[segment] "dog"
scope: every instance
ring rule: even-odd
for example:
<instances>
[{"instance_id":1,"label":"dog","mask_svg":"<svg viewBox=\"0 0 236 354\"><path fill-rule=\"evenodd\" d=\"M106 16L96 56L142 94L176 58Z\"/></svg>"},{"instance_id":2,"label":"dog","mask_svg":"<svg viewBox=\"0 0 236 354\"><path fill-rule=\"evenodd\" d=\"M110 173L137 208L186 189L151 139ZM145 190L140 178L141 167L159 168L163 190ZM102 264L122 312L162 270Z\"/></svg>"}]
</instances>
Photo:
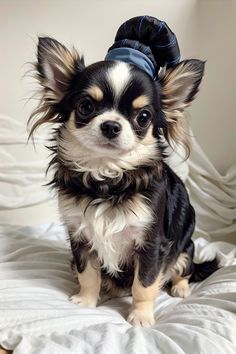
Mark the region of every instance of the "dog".
<instances>
[{"instance_id":1,"label":"dog","mask_svg":"<svg viewBox=\"0 0 236 354\"><path fill-rule=\"evenodd\" d=\"M120 296L132 293L133 303L128 319L131 324L146 327L154 325L153 304L161 289L167 284L171 284L170 292L174 296L186 297L190 294L189 281L201 281L218 269L218 260L214 259L200 264L193 263L194 245L191 239L195 225L195 213L183 182L165 162L166 156L164 142L182 144L189 155L190 145L184 126L184 112L196 96L204 73L204 62L196 59L184 60L173 65L167 65L153 77L150 73L154 67L149 62L150 56L142 62L143 55L148 52L143 51L140 59L137 49L125 43L130 58L130 51L139 57L133 61L112 58L113 53L123 54L116 45L111 48L112 54L105 60L87 66L74 48L71 52L63 45L54 39L47 37L40 37L38 44L38 59L36 65L36 76L41 86L42 99L39 106L32 114L31 118L38 116L31 129L30 137L41 124L52 123L56 125L52 135L54 143L51 147L53 154L49 167L54 166L55 172L51 185L58 191L59 209L69 235L74 265L81 291L70 298L72 302L87 307L95 307L101 293L111 296ZM116 39L124 44L124 39L118 36L128 27L132 36L127 40L139 42L141 50L147 43L147 28L158 20L145 16L132 19L122 25ZM175 58L178 53L175 40ZM157 24L169 29L165 23ZM159 43L160 49L165 46ZM166 44L167 52L170 46Z\"/></svg>"}]
</instances>

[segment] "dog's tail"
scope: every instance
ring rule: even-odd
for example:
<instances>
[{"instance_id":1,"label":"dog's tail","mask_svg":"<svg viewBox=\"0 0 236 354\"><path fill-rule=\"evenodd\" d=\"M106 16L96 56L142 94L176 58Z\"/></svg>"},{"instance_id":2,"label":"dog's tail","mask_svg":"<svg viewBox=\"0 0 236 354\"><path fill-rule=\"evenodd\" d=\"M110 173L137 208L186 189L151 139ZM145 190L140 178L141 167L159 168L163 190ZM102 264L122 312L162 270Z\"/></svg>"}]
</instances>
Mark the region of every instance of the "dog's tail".
<instances>
[{"instance_id":1,"label":"dog's tail","mask_svg":"<svg viewBox=\"0 0 236 354\"><path fill-rule=\"evenodd\" d=\"M217 257L212 260L203 262L204 263L199 264L193 263L193 272L189 280L191 282L196 282L201 281L205 279L213 273L220 268L220 262L218 258L219 257Z\"/></svg>"}]
</instances>

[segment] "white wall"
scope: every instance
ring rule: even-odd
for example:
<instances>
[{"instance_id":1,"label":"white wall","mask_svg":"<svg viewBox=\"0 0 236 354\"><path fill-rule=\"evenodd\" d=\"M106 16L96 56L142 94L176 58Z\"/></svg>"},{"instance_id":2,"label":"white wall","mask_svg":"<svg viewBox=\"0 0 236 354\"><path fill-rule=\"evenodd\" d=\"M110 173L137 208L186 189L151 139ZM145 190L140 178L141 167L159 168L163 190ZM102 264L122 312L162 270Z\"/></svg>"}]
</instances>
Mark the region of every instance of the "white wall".
<instances>
[{"instance_id":1,"label":"white wall","mask_svg":"<svg viewBox=\"0 0 236 354\"><path fill-rule=\"evenodd\" d=\"M199 56L206 61L206 72L199 96L193 106L191 123L195 135L211 161L223 175L231 165L236 163L236 59L236 0L199 0L197 31L199 44Z\"/></svg>"},{"instance_id":2,"label":"white wall","mask_svg":"<svg viewBox=\"0 0 236 354\"><path fill-rule=\"evenodd\" d=\"M0 99L0 112L25 121L34 105L32 101L24 107L26 100L32 93L32 87L27 79L22 80L22 76L27 69L25 63L35 59L35 44L38 35L49 35L66 44L76 46L85 56L86 63L91 63L103 59L109 47L113 42L116 31L122 22L133 16L145 14L150 14L158 18L165 20L176 33L184 56L197 56L196 35L196 8L197 0L152 0L148 1L140 0L101 0L42 0L38 1L26 0L0 0L0 45L1 51L0 58L1 62L0 69L0 88L1 92Z\"/></svg>"},{"instance_id":3,"label":"white wall","mask_svg":"<svg viewBox=\"0 0 236 354\"><path fill-rule=\"evenodd\" d=\"M165 20L177 35L182 53L182 58L199 57L207 59L206 76L199 96L191 111L192 116L191 121L194 132L210 158L218 169L223 172L235 161L236 142L235 135L236 130L235 107L235 65L236 59L235 30L236 0L230 0L132 0L66 0L43 0L39 1L25 0L0 0L0 112L25 122L35 103L33 101L25 105L27 99L32 93L31 79L21 79L28 67L24 64L35 59L35 44L37 35L49 35L68 45L74 44L85 56L85 61L89 63L103 59L107 49L112 44L115 33L120 24L125 20L136 15L149 14Z\"/></svg>"}]
</instances>

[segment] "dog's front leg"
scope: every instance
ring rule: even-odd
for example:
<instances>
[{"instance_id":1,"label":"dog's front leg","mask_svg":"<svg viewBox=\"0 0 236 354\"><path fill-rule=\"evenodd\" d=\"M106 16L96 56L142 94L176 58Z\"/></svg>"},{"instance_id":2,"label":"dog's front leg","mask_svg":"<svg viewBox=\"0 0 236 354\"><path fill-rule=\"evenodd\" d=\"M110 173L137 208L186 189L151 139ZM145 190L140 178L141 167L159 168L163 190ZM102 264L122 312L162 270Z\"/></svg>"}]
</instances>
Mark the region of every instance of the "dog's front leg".
<instances>
[{"instance_id":1,"label":"dog's front leg","mask_svg":"<svg viewBox=\"0 0 236 354\"><path fill-rule=\"evenodd\" d=\"M84 307L96 307L99 296L101 284L101 273L100 268L95 256L88 253L88 251L83 249L83 247L79 247L71 242L72 250L76 266L77 276L80 287L79 293L71 297L71 301L76 304L78 304Z\"/></svg>"},{"instance_id":2,"label":"dog's front leg","mask_svg":"<svg viewBox=\"0 0 236 354\"><path fill-rule=\"evenodd\" d=\"M155 323L153 311L154 303L155 299L159 294L161 288L163 284L163 275L161 271L157 272L155 276L151 275L153 279L150 284L146 285L140 270L141 263L138 260L135 270L135 274L133 283L132 287L132 291L133 301L131 313L128 317L128 321L133 325L137 326L148 327ZM145 279L149 276L145 271ZM153 273L153 268L151 268L149 273Z\"/></svg>"}]
</instances>

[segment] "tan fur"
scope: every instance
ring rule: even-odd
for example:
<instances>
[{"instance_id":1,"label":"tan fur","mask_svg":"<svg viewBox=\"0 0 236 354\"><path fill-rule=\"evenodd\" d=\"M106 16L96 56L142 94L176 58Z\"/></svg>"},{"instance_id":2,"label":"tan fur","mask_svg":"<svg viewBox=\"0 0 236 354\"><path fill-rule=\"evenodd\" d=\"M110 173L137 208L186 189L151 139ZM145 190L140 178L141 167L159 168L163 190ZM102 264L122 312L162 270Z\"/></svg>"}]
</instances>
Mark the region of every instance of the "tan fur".
<instances>
[{"instance_id":1,"label":"tan fur","mask_svg":"<svg viewBox=\"0 0 236 354\"><path fill-rule=\"evenodd\" d=\"M50 49L46 48L45 51L46 53L48 51L47 55L49 60L41 65L45 66L46 65L54 67L58 71L58 75L60 75L60 84L64 84L66 86L71 78L75 72L75 64L78 59L79 61L79 55L75 49L70 52L68 49L61 45L58 45L52 42ZM42 85L46 88L50 87L53 91L55 101L63 97L63 92L57 89L57 77L51 80L47 77L43 79L40 75L38 79ZM51 92L49 93L51 99L53 97Z\"/></svg>"},{"instance_id":2,"label":"tan fur","mask_svg":"<svg viewBox=\"0 0 236 354\"><path fill-rule=\"evenodd\" d=\"M171 138L176 144L181 143L185 148L187 158L190 152L191 145L189 136L186 130L186 121L184 115L184 110L189 106L190 102L186 102L186 99L191 91L193 86L192 84L194 75L190 64L186 64L182 63L174 69L167 70L162 80L162 100L163 110L168 124L168 128L164 133L167 140L171 145Z\"/></svg>"},{"instance_id":3,"label":"tan fur","mask_svg":"<svg viewBox=\"0 0 236 354\"><path fill-rule=\"evenodd\" d=\"M101 273L98 264L94 264L89 260L88 259L85 270L81 273L77 272L78 280L80 287L80 289L79 293L71 297L71 301L76 304L80 304L81 306L88 307L96 307L96 306L99 296L101 284Z\"/></svg>"},{"instance_id":4,"label":"tan fur","mask_svg":"<svg viewBox=\"0 0 236 354\"><path fill-rule=\"evenodd\" d=\"M47 54L47 60L42 63L47 76L49 77L44 77L37 71L37 63L33 64L34 69L33 72L34 76L40 84L41 88L39 92L41 99L39 102L38 106L32 113L28 121L28 127L31 125L29 139L31 137L36 129L43 124L48 123L58 123L58 117L55 113L53 104L59 102L63 97L66 91L68 85L75 71L76 63L80 58L78 52L73 48L71 52L66 48L64 46L52 43L50 48L44 48L44 50ZM52 67L56 69L58 78L54 77L52 71ZM35 117L37 120L32 125L31 124Z\"/></svg>"},{"instance_id":5,"label":"tan fur","mask_svg":"<svg viewBox=\"0 0 236 354\"><path fill-rule=\"evenodd\" d=\"M7 350L1 347L0 348L0 354L9 354L14 353L10 350Z\"/></svg>"},{"instance_id":6,"label":"tan fur","mask_svg":"<svg viewBox=\"0 0 236 354\"><path fill-rule=\"evenodd\" d=\"M189 257L187 253L184 252L180 254L173 268L173 273L174 273L181 276L186 268L187 264L189 260Z\"/></svg>"},{"instance_id":7,"label":"tan fur","mask_svg":"<svg viewBox=\"0 0 236 354\"><path fill-rule=\"evenodd\" d=\"M102 90L96 85L94 85L90 87L85 90L92 98L99 102L100 101L102 100L104 95L103 94Z\"/></svg>"},{"instance_id":8,"label":"tan fur","mask_svg":"<svg viewBox=\"0 0 236 354\"><path fill-rule=\"evenodd\" d=\"M151 124L145 136L142 140L142 144L146 146L151 145L151 146L156 143L156 140L153 135L153 125Z\"/></svg>"},{"instance_id":9,"label":"tan fur","mask_svg":"<svg viewBox=\"0 0 236 354\"><path fill-rule=\"evenodd\" d=\"M189 262L189 257L187 253L183 252L179 256L174 266L169 269L166 274L166 279L167 281L171 280L172 284L171 293L172 296L177 296L185 298L185 297L189 296L190 292L190 290L188 284L188 280L189 276L183 277L185 276L182 276L187 266L188 260Z\"/></svg>"},{"instance_id":10,"label":"tan fur","mask_svg":"<svg viewBox=\"0 0 236 354\"><path fill-rule=\"evenodd\" d=\"M144 107L149 104L149 99L146 95L142 95L133 100L132 105L133 108L135 109L139 109Z\"/></svg>"},{"instance_id":11,"label":"tan fur","mask_svg":"<svg viewBox=\"0 0 236 354\"><path fill-rule=\"evenodd\" d=\"M189 258L188 254L184 252L180 254L175 263L176 264L171 264L171 265L165 272L165 281L167 282L171 280L171 281L177 276L182 276L183 273L186 268Z\"/></svg>"},{"instance_id":12,"label":"tan fur","mask_svg":"<svg viewBox=\"0 0 236 354\"><path fill-rule=\"evenodd\" d=\"M164 279L163 274L164 273L160 272L153 284L148 287L145 287L140 283L138 275L139 269L138 263L135 270L134 282L133 280L132 291L133 301L132 310L127 320L132 324L138 326L148 327L154 324L153 308L155 299L158 295L163 285Z\"/></svg>"},{"instance_id":13,"label":"tan fur","mask_svg":"<svg viewBox=\"0 0 236 354\"><path fill-rule=\"evenodd\" d=\"M189 296L190 294L190 290L189 286L188 279L183 277L178 276L174 276L176 277L173 277L172 282L171 294L172 296L185 298Z\"/></svg>"}]
</instances>

